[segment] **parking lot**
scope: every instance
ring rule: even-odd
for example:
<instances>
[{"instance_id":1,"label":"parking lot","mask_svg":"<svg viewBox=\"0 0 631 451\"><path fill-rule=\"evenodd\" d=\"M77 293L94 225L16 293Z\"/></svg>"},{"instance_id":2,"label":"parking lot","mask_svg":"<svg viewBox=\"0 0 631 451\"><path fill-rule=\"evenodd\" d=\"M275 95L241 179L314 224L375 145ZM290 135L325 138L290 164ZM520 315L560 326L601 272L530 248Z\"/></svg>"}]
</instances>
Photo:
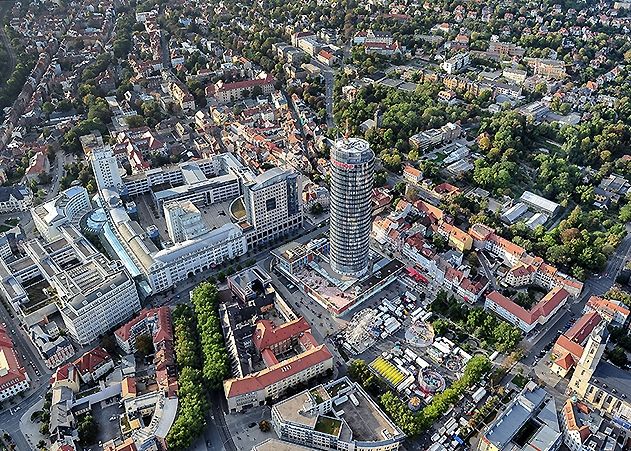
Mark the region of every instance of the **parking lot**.
<instances>
[{"instance_id":1,"label":"parking lot","mask_svg":"<svg viewBox=\"0 0 631 451\"><path fill-rule=\"evenodd\" d=\"M96 424L98 424L98 434L97 443L101 444L120 436L119 416L123 411L123 409L119 407L118 402L115 400L109 404L101 403L94 407L91 412ZM99 447L93 449L101 449L100 445Z\"/></svg>"},{"instance_id":2,"label":"parking lot","mask_svg":"<svg viewBox=\"0 0 631 451\"><path fill-rule=\"evenodd\" d=\"M272 428L267 432L260 431L259 423L265 419L271 426L271 408L267 406L253 408L239 415L226 415L225 420L232 437L234 443L237 449L241 451L250 451L254 445L258 444L269 438L278 438ZM216 449L222 449L218 447Z\"/></svg>"}]
</instances>

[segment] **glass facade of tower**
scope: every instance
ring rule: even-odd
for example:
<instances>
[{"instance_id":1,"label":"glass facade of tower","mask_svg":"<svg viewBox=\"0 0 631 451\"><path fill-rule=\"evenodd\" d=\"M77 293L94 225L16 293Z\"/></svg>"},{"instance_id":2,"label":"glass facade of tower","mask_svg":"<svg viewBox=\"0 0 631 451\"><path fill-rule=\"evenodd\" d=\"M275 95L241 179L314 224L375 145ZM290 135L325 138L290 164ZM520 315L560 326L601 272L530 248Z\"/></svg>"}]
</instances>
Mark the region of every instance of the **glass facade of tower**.
<instances>
[{"instance_id":1,"label":"glass facade of tower","mask_svg":"<svg viewBox=\"0 0 631 451\"><path fill-rule=\"evenodd\" d=\"M368 268L369 244L369 239L371 228L371 199L372 193L375 156L369 145L365 140L356 138L338 139L334 144L331 150L330 216L330 264L333 270L340 274L357 277L363 275Z\"/></svg>"}]
</instances>

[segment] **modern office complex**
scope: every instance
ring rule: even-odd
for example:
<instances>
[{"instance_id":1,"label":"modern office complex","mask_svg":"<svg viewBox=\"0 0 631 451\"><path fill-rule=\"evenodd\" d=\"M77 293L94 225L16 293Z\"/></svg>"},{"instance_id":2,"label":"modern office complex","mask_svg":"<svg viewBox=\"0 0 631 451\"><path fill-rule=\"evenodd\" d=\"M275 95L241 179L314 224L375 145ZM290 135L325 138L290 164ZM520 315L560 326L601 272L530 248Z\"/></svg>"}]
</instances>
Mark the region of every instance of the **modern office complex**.
<instances>
[{"instance_id":1,"label":"modern office complex","mask_svg":"<svg viewBox=\"0 0 631 451\"><path fill-rule=\"evenodd\" d=\"M184 201L171 201L164 205L164 211L167 228L169 236L173 243L178 243L195 238L209 231L202 218L200 211L191 201L186 200Z\"/></svg>"},{"instance_id":2,"label":"modern office complex","mask_svg":"<svg viewBox=\"0 0 631 451\"><path fill-rule=\"evenodd\" d=\"M0 261L0 292L10 303L22 322L28 325L35 324L58 310L70 335L80 344L87 344L140 310L140 303L135 283L119 261L110 262L101 254L70 224L59 227L61 237L46 244L37 238L23 243L25 257L11 262Z\"/></svg>"},{"instance_id":3,"label":"modern office complex","mask_svg":"<svg viewBox=\"0 0 631 451\"><path fill-rule=\"evenodd\" d=\"M369 239L371 228L371 194L373 182L375 155L366 141L356 138L345 138L335 142L331 150L331 182L330 205L330 264L333 270L340 274L355 277L363 275L368 268Z\"/></svg>"},{"instance_id":4,"label":"modern office complex","mask_svg":"<svg viewBox=\"0 0 631 451\"><path fill-rule=\"evenodd\" d=\"M530 380L521 392L489 426L485 429L477 447L478 451L529 450L553 451L558 450L563 441L562 431L558 419L555 401L546 391Z\"/></svg>"},{"instance_id":5,"label":"modern office complex","mask_svg":"<svg viewBox=\"0 0 631 451\"><path fill-rule=\"evenodd\" d=\"M298 180L299 174L293 171L284 170L280 168L273 168L252 179L243 180L243 201L247 222L253 229L246 231L248 245L253 246L274 240L292 231L302 227L303 217L302 213L300 192Z\"/></svg>"},{"instance_id":6,"label":"modern office complex","mask_svg":"<svg viewBox=\"0 0 631 451\"><path fill-rule=\"evenodd\" d=\"M224 262L245 254L248 248L275 240L302 227L303 216L300 199L299 174L294 171L275 168L257 175L229 152L162 168L153 169L120 179L120 171L111 148L93 139L89 148L84 149L90 156L99 191L98 203L102 210L106 223L103 227L103 236L134 277L140 276L141 291L146 294L165 291L177 283ZM125 204L131 196L145 196L134 203L150 209L135 221L130 215L134 210ZM168 239L159 237L162 231L168 232Z\"/></svg>"},{"instance_id":7,"label":"modern office complex","mask_svg":"<svg viewBox=\"0 0 631 451\"><path fill-rule=\"evenodd\" d=\"M72 223L77 224L82 215L90 211L91 207L90 198L86 189L81 186L74 186L63 191L51 200L31 209L31 213L35 226L40 234L47 240L54 240L61 236L59 226L68 223Z\"/></svg>"},{"instance_id":8,"label":"modern office complex","mask_svg":"<svg viewBox=\"0 0 631 451\"><path fill-rule=\"evenodd\" d=\"M280 439L300 445L322 450L389 451L397 450L405 437L404 433L396 426L362 388L356 383L345 377L335 381L309 389L276 404L272 408L272 425Z\"/></svg>"}]
</instances>

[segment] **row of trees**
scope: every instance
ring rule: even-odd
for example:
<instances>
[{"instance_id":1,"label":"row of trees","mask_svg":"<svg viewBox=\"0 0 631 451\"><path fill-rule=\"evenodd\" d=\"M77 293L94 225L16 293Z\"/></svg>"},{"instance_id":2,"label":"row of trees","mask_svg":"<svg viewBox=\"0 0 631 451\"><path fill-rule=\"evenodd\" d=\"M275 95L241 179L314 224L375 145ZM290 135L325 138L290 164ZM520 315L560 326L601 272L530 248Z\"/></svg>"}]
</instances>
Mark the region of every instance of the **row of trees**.
<instances>
[{"instance_id":1,"label":"row of trees","mask_svg":"<svg viewBox=\"0 0 631 451\"><path fill-rule=\"evenodd\" d=\"M520 330L514 326L479 307L470 308L463 303L456 300L453 296L449 297L445 291L441 290L437 294L436 298L430 307L431 311L438 313L446 317L464 331L480 340L481 347L491 350L497 350L501 352L510 352L516 348L522 337ZM449 322L442 320L436 320L433 325L437 334L444 333L451 328Z\"/></svg>"},{"instance_id":2,"label":"row of trees","mask_svg":"<svg viewBox=\"0 0 631 451\"><path fill-rule=\"evenodd\" d=\"M218 310L218 295L216 286L205 281L193 290L191 297L197 323L197 329L200 339L203 360L202 371L205 380L209 387L215 389L221 387L223 381L229 373L229 362L223 338Z\"/></svg>"},{"instance_id":3,"label":"row of trees","mask_svg":"<svg viewBox=\"0 0 631 451\"><path fill-rule=\"evenodd\" d=\"M173 312L173 321L175 341L175 355L178 368L178 390L179 404L177 417L166 438L169 449L182 450L189 448L193 441L202 433L206 423L205 415L208 408L208 404L205 394L202 373L200 369L201 363L194 313L189 305L179 304Z\"/></svg>"},{"instance_id":4,"label":"row of trees","mask_svg":"<svg viewBox=\"0 0 631 451\"><path fill-rule=\"evenodd\" d=\"M430 428L452 405L459 401L466 392L482 380L483 376L491 369L491 363L486 356L476 355L470 359L467 363L462 377L454 382L451 386L433 397L432 401L417 413L411 412L400 399L391 391L386 392L380 399L381 403L385 410L400 428L409 436L415 436Z\"/></svg>"}]
</instances>

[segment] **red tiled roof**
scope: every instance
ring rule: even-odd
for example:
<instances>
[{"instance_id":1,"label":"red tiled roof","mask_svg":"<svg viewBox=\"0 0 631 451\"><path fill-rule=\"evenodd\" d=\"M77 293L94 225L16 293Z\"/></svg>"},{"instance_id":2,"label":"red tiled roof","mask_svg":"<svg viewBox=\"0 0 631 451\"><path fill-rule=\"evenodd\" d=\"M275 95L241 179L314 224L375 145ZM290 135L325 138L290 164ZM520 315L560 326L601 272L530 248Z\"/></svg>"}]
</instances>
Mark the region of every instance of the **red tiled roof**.
<instances>
[{"instance_id":1,"label":"red tiled roof","mask_svg":"<svg viewBox=\"0 0 631 451\"><path fill-rule=\"evenodd\" d=\"M152 316L157 316L157 328L153 337L154 344L159 343L165 340L173 340L171 321L171 310L167 307L159 307L161 308L149 309L143 309L138 316L134 318L119 328L114 332L122 341L126 341L130 339L132 329L140 322Z\"/></svg>"},{"instance_id":2,"label":"red tiled roof","mask_svg":"<svg viewBox=\"0 0 631 451\"><path fill-rule=\"evenodd\" d=\"M216 92L222 92L240 89L245 89L268 84L274 82L274 77L271 75L267 75L266 78L258 78L229 83L223 84L216 87Z\"/></svg>"},{"instance_id":3,"label":"red tiled roof","mask_svg":"<svg viewBox=\"0 0 631 451\"><path fill-rule=\"evenodd\" d=\"M569 339L564 335L560 335L554 345L553 352L560 354L564 351L573 355L577 360L581 357L584 350L580 343L575 342Z\"/></svg>"},{"instance_id":4,"label":"red tiled roof","mask_svg":"<svg viewBox=\"0 0 631 451\"><path fill-rule=\"evenodd\" d=\"M268 349L265 349L261 352L261 356L267 368L275 365L279 363L278 360L275 355L271 349L267 348Z\"/></svg>"},{"instance_id":5,"label":"red tiled roof","mask_svg":"<svg viewBox=\"0 0 631 451\"><path fill-rule=\"evenodd\" d=\"M601 316L596 311L591 311L582 316L570 329L566 331L564 335L569 339L577 343L582 343L589 335L592 331L602 320Z\"/></svg>"},{"instance_id":6,"label":"red tiled roof","mask_svg":"<svg viewBox=\"0 0 631 451\"><path fill-rule=\"evenodd\" d=\"M97 347L89 351L84 354L73 363L77 368L81 374L85 374L90 373L97 369L107 362L111 360L111 357L104 348Z\"/></svg>"},{"instance_id":7,"label":"red tiled roof","mask_svg":"<svg viewBox=\"0 0 631 451\"><path fill-rule=\"evenodd\" d=\"M446 182L445 182L435 186L434 191L439 194L449 194L459 192L460 190L459 188Z\"/></svg>"},{"instance_id":8,"label":"red tiled roof","mask_svg":"<svg viewBox=\"0 0 631 451\"><path fill-rule=\"evenodd\" d=\"M487 295L488 299L514 315L527 324L532 324L542 316L547 317L561 303L569 297L569 293L562 288L554 288L548 293L529 311L525 309L500 293L495 290Z\"/></svg>"},{"instance_id":9,"label":"red tiled roof","mask_svg":"<svg viewBox=\"0 0 631 451\"><path fill-rule=\"evenodd\" d=\"M256 348L260 351L262 350L283 342L304 332L310 331L310 326L304 318L300 317L293 321L284 324L278 327L274 327L274 324L268 320L261 320L257 322L255 330L252 337L253 342Z\"/></svg>"},{"instance_id":10,"label":"red tiled roof","mask_svg":"<svg viewBox=\"0 0 631 451\"><path fill-rule=\"evenodd\" d=\"M561 288L555 287L542 298L531 310L536 319L540 316L548 316L551 312L555 310L557 306L567 299L569 297L569 293L565 289Z\"/></svg>"},{"instance_id":11,"label":"red tiled roof","mask_svg":"<svg viewBox=\"0 0 631 451\"><path fill-rule=\"evenodd\" d=\"M4 375L0 376L0 386L3 390L11 386L21 382L27 379L27 375L25 370L19 363L15 352L13 343L11 339L4 328L0 325L0 355L4 355L7 365L7 371Z\"/></svg>"},{"instance_id":12,"label":"red tiled roof","mask_svg":"<svg viewBox=\"0 0 631 451\"><path fill-rule=\"evenodd\" d=\"M294 357L281 362L271 367L243 378L235 379L231 379L225 382L224 387L226 393L226 397L233 397L260 390L281 380L292 376L322 362L332 359L332 356L328 349L325 345L321 345Z\"/></svg>"},{"instance_id":13,"label":"red tiled roof","mask_svg":"<svg viewBox=\"0 0 631 451\"><path fill-rule=\"evenodd\" d=\"M565 353L562 357L558 358L555 362L557 365L566 370L568 370L573 367L575 363L574 359L570 353Z\"/></svg>"},{"instance_id":14,"label":"red tiled roof","mask_svg":"<svg viewBox=\"0 0 631 451\"><path fill-rule=\"evenodd\" d=\"M630 310L624 306L610 300L609 300L595 296L591 296L587 303L587 307L597 311L612 312L610 313L616 312L626 317L630 315Z\"/></svg>"},{"instance_id":15,"label":"red tiled roof","mask_svg":"<svg viewBox=\"0 0 631 451\"><path fill-rule=\"evenodd\" d=\"M579 425L574 410L574 404L571 399L568 399L564 405L562 413L565 419L565 423L569 431L578 431L581 439L581 443L583 443L590 437L591 433L588 425ZM581 404L577 404L577 408L583 410Z\"/></svg>"},{"instance_id":16,"label":"red tiled roof","mask_svg":"<svg viewBox=\"0 0 631 451\"><path fill-rule=\"evenodd\" d=\"M526 250L522 247L512 242L493 233L488 238L489 240L494 242L504 249L505 251L510 253L514 255L522 255L526 253Z\"/></svg>"},{"instance_id":17,"label":"red tiled roof","mask_svg":"<svg viewBox=\"0 0 631 451\"><path fill-rule=\"evenodd\" d=\"M413 167L413 166L408 165L404 168L403 172L411 175L412 176L417 178L421 176L422 175L421 171Z\"/></svg>"},{"instance_id":18,"label":"red tiled roof","mask_svg":"<svg viewBox=\"0 0 631 451\"><path fill-rule=\"evenodd\" d=\"M432 215L437 221L443 219L444 213L441 209L419 199L414 205L420 211L428 215Z\"/></svg>"}]
</instances>

